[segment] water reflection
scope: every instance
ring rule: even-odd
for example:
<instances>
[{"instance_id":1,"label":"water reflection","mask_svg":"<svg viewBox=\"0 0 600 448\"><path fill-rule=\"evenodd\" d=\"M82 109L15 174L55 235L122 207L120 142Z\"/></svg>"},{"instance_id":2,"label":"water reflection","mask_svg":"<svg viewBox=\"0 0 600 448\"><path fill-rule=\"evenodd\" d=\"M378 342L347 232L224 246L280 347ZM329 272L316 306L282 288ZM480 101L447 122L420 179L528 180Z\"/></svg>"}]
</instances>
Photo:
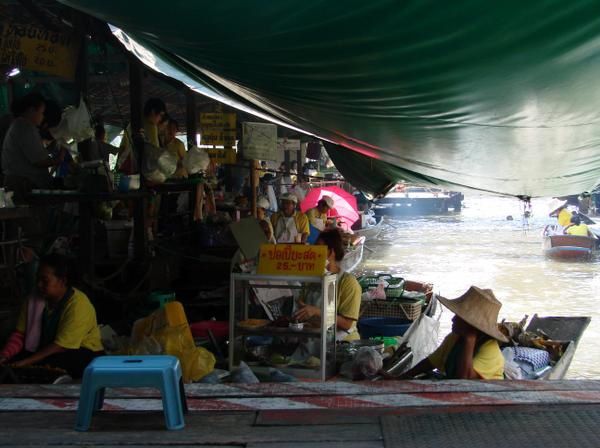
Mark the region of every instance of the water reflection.
<instances>
[{"instance_id":1,"label":"water reflection","mask_svg":"<svg viewBox=\"0 0 600 448\"><path fill-rule=\"evenodd\" d=\"M567 378L600 378L600 348L597 343L599 334L596 323L600 315L600 308L595 300L600 300L600 276L598 272L600 260L596 259L591 262L563 262L546 259L543 254L541 231L546 224L553 222L547 215L547 199L532 200L533 215L527 220L522 218L522 205L517 199L480 196L466 196L465 207L460 215L438 217L394 219L378 239L366 242L371 251L361 267L365 271L391 271L410 279L423 280L434 283L436 291L449 298L458 297L472 285L492 289L503 304L500 314L509 320L519 320L524 315L537 313L541 316L592 316L592 321L581 340ZM447 310L442 316L441 337L450 331L450 314ZM513 222L505 220L508 215L514 216Z\"/></svg>"}]
</instances>

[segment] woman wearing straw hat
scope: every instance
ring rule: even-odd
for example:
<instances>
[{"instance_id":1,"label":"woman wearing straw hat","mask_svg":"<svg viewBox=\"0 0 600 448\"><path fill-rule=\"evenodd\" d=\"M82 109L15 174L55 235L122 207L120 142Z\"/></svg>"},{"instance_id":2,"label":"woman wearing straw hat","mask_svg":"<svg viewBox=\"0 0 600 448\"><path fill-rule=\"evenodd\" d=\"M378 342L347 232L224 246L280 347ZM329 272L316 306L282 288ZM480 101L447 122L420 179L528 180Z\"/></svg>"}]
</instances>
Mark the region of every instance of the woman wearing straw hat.
<instances>
[{"instance_id":1,"label":"woman wearing straw hat","mask_svg":"<svg viewBox=\"0 0 600 448\"><path fill-rule=\"evenodd\" d=\"M452 323L452 331L444 340L438 349L400 377L408 378L437 369L443 373L449 379L503 379L504 367L504 359L500 350L498 342L508 342L508 338L499 331L497 323L499 311L502 305L495 297L492 291L472 286L465 294L454 300L449 300L440 296L439 301L455 314Z\"/></svg>"}]
</instances>

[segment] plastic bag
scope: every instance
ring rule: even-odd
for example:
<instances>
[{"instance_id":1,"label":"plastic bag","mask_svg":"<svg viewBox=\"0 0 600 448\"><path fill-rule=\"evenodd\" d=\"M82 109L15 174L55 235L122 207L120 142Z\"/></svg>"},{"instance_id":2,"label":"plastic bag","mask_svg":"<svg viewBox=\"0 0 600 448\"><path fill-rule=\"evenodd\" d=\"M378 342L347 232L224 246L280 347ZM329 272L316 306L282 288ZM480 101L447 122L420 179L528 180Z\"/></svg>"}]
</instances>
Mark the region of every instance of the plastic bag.
<instances>
[{"instance_id":1,"label":"plastic bag","mask_svg":"<svg viewBox=\"0 0 600 448\"><path fill-rule=\"evenodd\" d=\"M187 152L183 160L183 166L190 175L198 173L206 170L210 162L210 158L207 152L203 149L196 146L192 146Z\"/></svg>"},{"instance_id":2,"label":"plastic bag","mask_svg":"<svg viewBox=\"0 0 600 448\"><path fill-rule=\"evenodd\" d=\"M231 383L252 384L260 382L256 376L248 366L245 362L241 361L239 367L240 368L235 369L231 374Z\"/></svg>"},{"instance_id":3,"label":"plastic bag","mask_svg":"<svg viewBox=\"0 0 600 448\"><path fill-rule=\"evenodd\" d=\"M381 354L376 351L371 347L360 347L356 354L352 364L352 375L354 380L374 378L383 367L383 359Z\"/></svg>"},{"instance_id":4,"label":"plastic bag","mask_svg":"<svg viewBox=\"0 0 600 448\"><path fill-rule=\"evenodd\" d=\"M174 174L177 168L177 157L163 149L146 142L144 146L144 154L142 166L142 171L145 177L152 182L157 183L163 183Z\"/></svg>"},{"instance_id":5,"label":"plastic bag","mask_svg":"<svg viewBox=\"0 0 600 448\"><path fill-rule=\"evenodd\" d=\"M196 347L181 302L171 302L147 317L139 320L134 323L129 351L130 354L166 354L175 356L180 360L184 382L196 381L213 371L216 360L213 354L204 348Z\"/></svg>"},{"instance_id":6,"label":"plastic bag","mask_svg":"<svg viewBox=\"0 0 600 448\"><path fill-rule=\"evenodd\" d=\"M435 351L438 345L439 325L439 321L424 314L413 324L417 327L413 329L409 328L407 332L409 334L407 342L411 349L413 354L411 367L412 367Z\"/></svg>"},{"instance_id":7,"label":"plastic bag","mask_svg":"<svg viewBox=\"0 0 600 448\"><path fill-rule=\"evenodd\" d=\"M49 129L53 137L58 140L68 141L73 138L77 143L93 137L94 133L90 123L90 115L85 103L82 98L78 107L69 106L64 111L60 122L55 128Z\"/></svg>"}]
</instances>

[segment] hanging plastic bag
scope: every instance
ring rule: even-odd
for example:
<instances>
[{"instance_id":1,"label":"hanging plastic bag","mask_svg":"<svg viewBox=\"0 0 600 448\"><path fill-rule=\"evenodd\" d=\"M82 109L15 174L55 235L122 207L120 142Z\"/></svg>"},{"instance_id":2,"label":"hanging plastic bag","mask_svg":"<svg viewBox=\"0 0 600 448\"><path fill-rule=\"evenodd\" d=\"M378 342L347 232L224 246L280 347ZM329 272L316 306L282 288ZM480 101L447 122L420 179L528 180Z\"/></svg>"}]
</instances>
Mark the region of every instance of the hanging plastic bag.
<instances>
[{"instance_id":1,"label":"hanging plastic bag","mask_svg":"<svg viewBox=\"0 0 600 448\"><path fill-rule=\"evenodd\" d=\"M70 106L64 110L60 123L55 127L49 130L53 137L58 140L68 141L73 138L77 143L93 137L94 133L90 123L90 115L85 102L81 99L78 107Z\"/></svg>"},{"instance_id":2,"label":"hanging plastic bag","mask_svg":"<svg viewBox=\"0 0 600 448\"><path fill-rule=\"evenodd\" d=\"M206 171L208 167L210 162L210 158L206 150L199 148L196 146L192 146L187 152L182 162L185 169L190 175Z\"/></svg>"},{"instance_id":3,"label":"hanging plastic bag","mask_svg":"<svg viewBox=\"0 0 600 448\"><path fill-rule=\"evenodd\" d=\"M408 344L411 348L413 354L411 367L412 367L435 351L438 345L439 325L439 320L423 314L419 318L413 325L416 325L416 328L407 330L408 335Z\"/></svg>"}]
</instances>

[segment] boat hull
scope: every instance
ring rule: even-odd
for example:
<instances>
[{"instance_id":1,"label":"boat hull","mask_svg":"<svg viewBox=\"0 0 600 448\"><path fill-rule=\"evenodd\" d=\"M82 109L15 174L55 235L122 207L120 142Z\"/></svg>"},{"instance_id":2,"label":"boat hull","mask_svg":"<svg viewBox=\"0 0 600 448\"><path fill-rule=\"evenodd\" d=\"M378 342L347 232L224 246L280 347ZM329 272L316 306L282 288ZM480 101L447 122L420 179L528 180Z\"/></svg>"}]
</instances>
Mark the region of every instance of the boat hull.
<instances>
[{"instance_id":1,"label":"boat hull","mask_svg":"<svg viewBox=\"0 0 600 448\"><path fill-rule=\"evenodd\" d=\"M463 194L457 193L448 197L413 197L409 195L403 197L398 195L388 196L377 201L373 209L376 216L406 216L435 215L461 212Z\"/></svg>"},{"instance_id":2,"label":"boat hull","mask_svg":"<svg viewBox=\"0 0 600 448\"><path fill-rule=\"evenodd\" d=\"M544 237L543 249L546 256L553 259L572 260L581 260L585 261L590 260L595 251L596 244L596 240L592 238L583 236L563 235L552 235Z\"/></svg>"}]
</instances>

